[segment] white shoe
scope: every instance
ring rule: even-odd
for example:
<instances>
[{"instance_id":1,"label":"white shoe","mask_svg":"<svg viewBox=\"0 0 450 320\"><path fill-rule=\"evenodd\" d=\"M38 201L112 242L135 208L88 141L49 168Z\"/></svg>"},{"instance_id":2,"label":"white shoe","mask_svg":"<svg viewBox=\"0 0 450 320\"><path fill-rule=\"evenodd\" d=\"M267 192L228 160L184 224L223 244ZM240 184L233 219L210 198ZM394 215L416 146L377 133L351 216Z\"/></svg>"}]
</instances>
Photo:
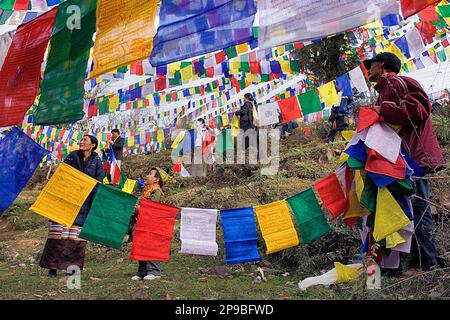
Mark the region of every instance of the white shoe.
<instances>
[{"instance_id":1,"label":"white shoe","mask_svg":"<svg viewBox=\"0 0 450 320\"><path fill-rule=\"evenodd\" d=\"M131 280L135 281L139 281L143 279L142 278L136 275L132 277Z\"/></svg>"},{"instance_id":2,"label":"white shoe","mask_svg":"<svg viewBox=\"0 0 450 320\"><path fill-rule=\"evenodd\" d=\"M153 280L160 279L160 276L156 276L152 274L150 274L146 276L142 279L145 280Z\"/></svg>"}]
</instances>

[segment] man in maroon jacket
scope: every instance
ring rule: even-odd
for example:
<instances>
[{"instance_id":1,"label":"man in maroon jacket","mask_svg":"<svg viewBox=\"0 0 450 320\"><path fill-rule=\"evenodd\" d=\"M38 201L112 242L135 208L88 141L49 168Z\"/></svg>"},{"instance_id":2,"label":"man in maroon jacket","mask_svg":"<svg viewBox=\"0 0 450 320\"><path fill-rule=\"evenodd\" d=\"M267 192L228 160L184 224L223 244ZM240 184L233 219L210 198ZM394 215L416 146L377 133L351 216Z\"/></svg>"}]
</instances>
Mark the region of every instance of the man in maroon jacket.
<instances>
[{"instance_id":1,"label":"man in maroon jacket","mask_svg":"<svg viewBox=\"0 0 450 320\"><path fill-rule=\"evenodd\" d=\"M377 102L373 108L384 118L387 123L401 127L399 135L402 139L402 147L423 170L425 174L437 172L446 166L431 122L431 104L421 85L415 80L411 78L397 75L401 67L401 62L398 57L391 53L385 52L377 55L372 59L363 62L369 73L369 81L376 83L375 89L379 94ZM419 198L427 200L431 197L428 180L418 179L415 182L415 195L419 197L413 199L415 238L412 242L410 267L429 269L437 265L437 251L434 236L434 223L429 204Z\"/></svg>"}]
</instances>

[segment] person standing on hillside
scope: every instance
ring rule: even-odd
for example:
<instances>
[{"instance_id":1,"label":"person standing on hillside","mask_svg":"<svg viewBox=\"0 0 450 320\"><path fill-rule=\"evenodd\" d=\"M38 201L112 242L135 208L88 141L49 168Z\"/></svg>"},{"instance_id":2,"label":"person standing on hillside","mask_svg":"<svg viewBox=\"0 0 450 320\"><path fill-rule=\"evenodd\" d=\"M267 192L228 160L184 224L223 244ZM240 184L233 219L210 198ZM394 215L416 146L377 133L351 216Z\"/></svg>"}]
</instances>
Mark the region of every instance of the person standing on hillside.
<instances>
[{"instance_id":1,"label":"person standing on hillside","mask_svg":"<svg viewBox=\"0 0 450 320\"><path fill-rule=\"evenodd\" d=\"M95 187L83 204L71 228L52 222L48 236L41 258L39 265L40 267L49 269L48 277L57 277L57 270L66 270L70 267L76 266L82 270L84 263L86 240L79 238L80 233L91 207L97 188ZM94 137L90 135L84 135L82 139L79 143L79 149L70 153L63 162L101 182L104 176L103 163L98 155L95 151L98 145L98 140Z\"/></svg>"},{"instance_id":2,"label":"person standing on hillside","mask_svg":"<svg viewBox=\"0 0 450 320\"><path fill-rule=\"evenodd\" d=\"M115 158L120 169L121 167L121 163L123 159L123 149L125 140L120 135L120 131L117 129L113 129L111 132L111 137L109 141L108 139L108 142L112 148L114 155ZM102 151L106 153L110 153L110 148L103 148Z\"/></svg>"},{"instance_id":3,"label":"person standing on hillside","mask_svg":"<svg viewBox=\"0 0 450 320\"><path fill-rule=\"evenodd\" d=\"M401 68L401 60L392 53L385 52L377 55L372 59L363 62L368 72L370 81L376 83L375 89L379 94L376 104L373 109L384 118L387 123L398 127L398 133L402 140L402 147L422 169L425 175L436 172L445 168L445 162L431 122L431 104L424 90L418 82L411 78L397 75ZM415 234L412 242L410 267L428 270L437 266L437 250L434 237L435 231L433 219L428 201L431 197L429 183L427 179L420 178L415 180L415 196L413 205ZM406 268L405 264L400 272Z\"/></svg>"},{"instance_id":4,"label":"person standing on hillside","mask_svg":"<svg viewBox=\"0 0 450 320\"><path fill-rule=\"evenodd\" d=\"M329 143L334 142L335 136L337 132L341 132L344 130L348 130L349 126L349 116L350 112L354 107L355 104L352 98L344 95L342 91L341 92L336 84L335 86L336 90L338 93L338 103L332 107L331 114L328 120L331 124L331 128L327 137L327 142Z\"/></svg>"},{"instance_id":5,"label":"person standing on hillside","mask_svg":"<svg viewBox=\"0 0 450 320\"><path fill-rule=\"evenodd\" d=\"M161 202L163 195L162 187L167 183L169 175L164 170L158 167L153 167L145 179L145 188L141 199L145 199L157 202ZM130 278L135 281L144 280L155 280L161 278L160 261L138 261L139 266L136 275ZM135 208L130 224L128 233L132 236L134 232L136 222L139 211L139 202Z\"/></svg>"}]
</instances>

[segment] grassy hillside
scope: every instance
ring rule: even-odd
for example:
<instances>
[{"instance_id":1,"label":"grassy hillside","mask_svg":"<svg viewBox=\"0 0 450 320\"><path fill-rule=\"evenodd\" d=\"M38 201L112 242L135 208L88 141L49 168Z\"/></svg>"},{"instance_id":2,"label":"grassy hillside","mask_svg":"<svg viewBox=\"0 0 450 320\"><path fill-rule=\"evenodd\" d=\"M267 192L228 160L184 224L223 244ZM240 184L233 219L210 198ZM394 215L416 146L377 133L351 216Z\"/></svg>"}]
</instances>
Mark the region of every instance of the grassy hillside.
<instances>
[{"instance_id":1,"label":"grassy hillside","mask_svg":"<svg viewBox=\"0 0 450 320\"><path fill-rule=\"evenodd\" d=\"M129 280L137 268L137 264L129 260L130 243L125 245L120 251L89 243L81 283L81 290L67 290L65 276L52 279L46 278L46 271L37 266L46 239L48 224L47 220L27 210L36 198L46 181L47 170L39 170L13 205L0 218L0 299L316 299L403 299L450 298L450 274L447 269L396 279L383 278L383 291L365 291L363 278L347 284L334 285L329 288L317 287L300 293L297 285L298 281L310 276L316 276L332 268L334 261L349 263L359 254L360 242L357 231L349 229L338 220L332 224L333 231L310 245L302 245L273 255L264 255L265 246L260 236L259 248L263 258L262 262L231 266L225 266L222 229L218 223L219 256L215 257L205 257L179 254L179 217L176 221L174 236L171 249L171 262L162 263L163 276L160 281L146 282L133 282ZM337 156L334 150L343 148L343 141L328 146L319 139L325 133L323 125L313 127L312 137L319 137L310 141L298 132L284 141L280 149L280 169L278 175L271 177L260 177L258 166L216 166L214 173L204 178L171 178L165 189L166 202L178 206L221 209L263 204L279 200L302 191L337 168ZM152 156L134 156L126 158L123 165L127 177L137 179L145 175L153 165L164 167L172 174L172 165L169 151L164 151ZM439 209L434 209L442 267L449 267L450 251L449 216ZM450 208L450 183L445 179L434 179L432 183L434 194L433 201L443 207ZM449 166L450 145L444 145L444 151ZM449 176L450 170L439 172L439 176Z\"/></svg>"}]
</instances>

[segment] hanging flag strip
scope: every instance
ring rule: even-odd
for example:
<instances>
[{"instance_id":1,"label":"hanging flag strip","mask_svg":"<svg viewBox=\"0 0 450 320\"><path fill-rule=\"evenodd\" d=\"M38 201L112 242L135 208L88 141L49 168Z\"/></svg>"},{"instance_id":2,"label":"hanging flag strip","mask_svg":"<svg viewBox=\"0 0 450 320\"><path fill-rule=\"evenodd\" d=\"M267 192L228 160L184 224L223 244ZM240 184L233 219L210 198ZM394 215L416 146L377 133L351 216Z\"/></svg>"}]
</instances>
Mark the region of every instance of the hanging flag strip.
<instances>
[{"instance_id":1,"label":"hanging flag strip","mask_svg":"<svg viewBox=\"0 0 450 320\"><path fill-rule=\"evenodd\" d=\"M203 255L217 256L218 248L216 240L216 231L217 215L218 211L214 209L181 208L181 220L180 231L181 249L179 253Z\"/></svg>"},{"instance_id":2,"label":"hanging flag strip","mask_svg":"<svg viewBox=\"0 0 450 320\"><path fill-rule=\"evenodd\" d=\"M285 200L281 200L276 202L254 207L254 208L267 249L267 254L277 252L298 245L299 241L287 204Z\"/></svg>"},{"instance_id":3,"label":"hanging flag strip","mask_svg":"<svg viewBox=\"0 0 450 320\"><path fill-rule=\"evenodd\" d=\"M95 186L97 185L98 181L66 164L62 162L56 170L53 175L39 195L37 199L30 209L31 210L58 223L71 227L76 218L81 207Z\"/></svg>"},{"instance_id":4,"label":"hanging flag strip","mask_svg":"<svg viewBox=\"0 0 450 320\"><path fill-rule=\"evenodd\" d=\"M34 123L43 125L75 122L83 117L84 81L90 49L92 45L92 38L95 31L96 17L96 8L97 0L68 0L57 7L57 13L50 43L50 48L43 80L40 84L41 95L34 116ZM73 8L78 6L81 16L77 19L73 18Z\"/></svg>"},{"instance_id":5,"label":"hanging flag strip","mask_svg":"<svg viewBox=\"0 0 450 320\"><path fill-rule=\"evenodd\" d=\"M344 1L324 0L320 1L296 0L258 0L259 26L259 36L258 40L260 49L265 49L274 47L279 45L302 40L310 40L323 37L340 32L372 22L389 14L397 14L399 10L397 1L373 0L362 0Z\"/></svg>"},{"instance_id":6,"label":"hanging flag strip","mask_svg":"<svg viewBox=\"0 0 450 320\"><path fill-rule=\"evenodd\" d=\"M55 20L56 10L52 10L31 22L19 27L16 32L0 72L0 126L18 125L22 123L25 113L32 105L37 93L42 61L44 56Z\"/></svg>"},{"instance_id":7,"label":"hanging flag strip","mask_svg":"<svg viewBox=\"0 0 450 320\"><path fill-rule=\"evenodd\" d=\"M221 210L220 215L223 229L225 245L226 261L227 264L235 264L256 261L260 261L260 256L257 247L257 236L253 208L251 207L246 207L237 209Z\"/></svg>"},{"instance_id":8,"label":"hanging flag strip","mask_svg":"<svg viewBox=\"0 0 450 320\"><path fill-rule=\"evenodd\" d=\"M149 57L151 53L153 37L156 32L154 25L156 14L157 4L158 0L131 0L127 1L117 0L98 0L97 21L97 26L96 37L93 52L94 67L90 75L91 78L95 77L131 63L135 61L142 60Z\"/></svg>"},{"instance_id":9,"label":"hanging flag strip","mask_svg":"<svg viewBox=\"0 0 450 320\"><path fill-rule=\"evenodd\" d=\"M344 212L346 203L346 198L335 172L315 183L313 186L317 192L325 208L327 208L330 213L332 218L331 220L334 220Z\"/></svg>"},{"instance_id":10,"label":"hanging flag strip","mask_svg":"<svg viewBox=\"0 0 450 320\"><path fill-rule=\"evenodd\" d=\"M24 133L17 128L13 128L0 142L0 212L5 211L14 201L25 186L42 160L49 152L41 147Z\"/></svg>"},{"instance_id":11,"label":"hanging flag strip","mask_svg":"<svg viewBox=\"0 0 450 320\"><path fill-rule=\"evenodd\" d=\"M299 224L302 239L305 244L311 243L313 241L331 230L326 220L322 211L312 188L312 187L296 195L286 199L292 209Z\"/></svg>"},{"instance_id":12,"label":"hanging flag strip","mask_svg":"<svg viewBox=\"0 0 450 320\"><path fill-rule=\"evenodd\" d=\"M129 259L137 261L170 261L170 247L174 228L175 218L179 209L169 205L148 200L142 198L140 205L132 246Z\"/></svg>"},{"instance_id":13,"label":"hanging flag strip","mask_svg":"<svg viewBox=\"0 0 450 320\"><path fill-rule=\"evenodd\" d=\"M115 187L99 184L97 191L87 217L80 234L80 238L109 247L120 249L127 230L132 213L137 200L135 197L120 190Z\"/></svg>"},{"instance_id":14,"label":"hanging flag strip","mask_svg":"<svg viewBox=\"0 0 450 320\"><path fill-rule=\"evenodd\" d=\"M152 66L159 66L228 47L241 43L254 40L253 29L253 21L257 10L254 0L234 0L228 1L224 0L210 1L169 1L162 1L159 18L159 27L153 43L154 47L150 59Z\"/></svg>"}]
</instances>

